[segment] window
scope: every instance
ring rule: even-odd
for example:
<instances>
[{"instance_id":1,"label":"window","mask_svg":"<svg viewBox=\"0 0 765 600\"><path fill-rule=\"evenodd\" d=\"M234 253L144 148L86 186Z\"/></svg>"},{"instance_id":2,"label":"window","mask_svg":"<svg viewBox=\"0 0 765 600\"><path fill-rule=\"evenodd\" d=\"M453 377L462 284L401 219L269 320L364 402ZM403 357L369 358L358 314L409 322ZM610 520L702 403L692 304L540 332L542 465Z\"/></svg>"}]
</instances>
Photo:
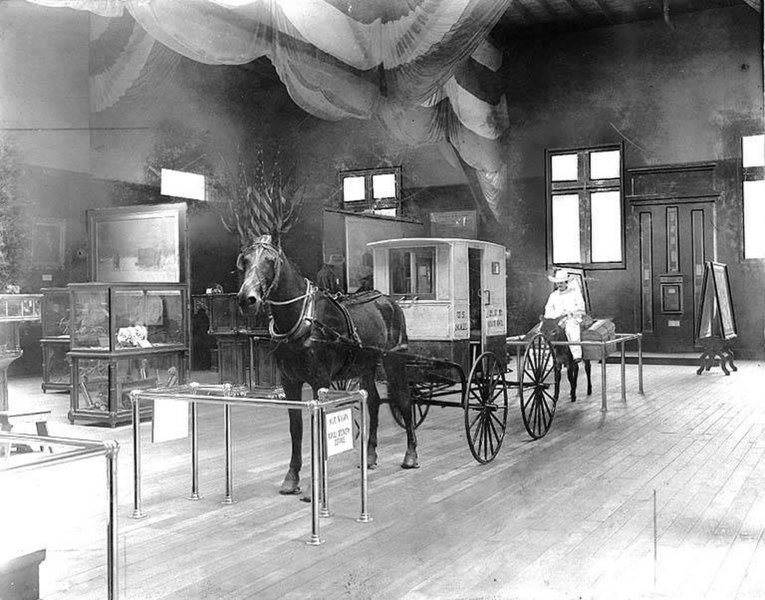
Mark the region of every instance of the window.
<instances>
[{"instance_id":1,"label":"window","mask_svg":"<svg viewBox=\"0 0 765 600\"><path fill-rule=\"evenodd\" d=\"M742 137L743 196L743 221L744 259L765 259L765 135L754 135Z\"/></svg>"},{"instance_id":2,"label":"window","mask_svg":"<svg viewBox=\"0 0 765 600\"><path fill-rule=\"evenodd\" d=\"M434 275L435 251L434 247L402 250L396 249L390 251L390 270L391 292L394 297L415 296L420 299L435 299L435 279Z\"/></svg>"},{"instance_id":3,"label":"window","mask_svg":"<svg viewBox=\"0 0 765 600\"><path fill-rule=\"evenodd\" d=\"M161 184L160 194L165 195L202 201L206 200L206 195L205 178L203 175L161 168Z\"/></svg>"},{"instance_id":4,"label":"window","mask_svg":"<svg viewBox=\"0 0 765 600\"><path fill-rule=\"evenodd\" d=\"M343 198L343 207L347 210L393 216L400 216L401 176L401 167L395 167L340 172L340 176Z\"/></svg>"},{"instance_id":5,"label":"window","mask_svg":"<svg viewBox=\"0 0 765 600\"><path fill-rule=\"evenodd\" d=\"M553 264L599 268L624 267L624 222L622 181L623 161L623 150L621 144L593 148L547 151L546 167L548 232L548 257Z\"/></svg>"}]
</instances>

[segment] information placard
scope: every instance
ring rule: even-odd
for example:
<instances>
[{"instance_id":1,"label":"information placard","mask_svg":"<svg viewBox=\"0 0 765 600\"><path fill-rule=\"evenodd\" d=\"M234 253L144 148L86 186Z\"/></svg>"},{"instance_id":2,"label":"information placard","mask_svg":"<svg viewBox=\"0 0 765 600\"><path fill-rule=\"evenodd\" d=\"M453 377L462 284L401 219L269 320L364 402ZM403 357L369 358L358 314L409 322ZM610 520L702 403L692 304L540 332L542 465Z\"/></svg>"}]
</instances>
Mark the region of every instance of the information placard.
<instances>
[{"instance_id":1,"label":"information placard","mask_svg":"<svg viewBox=\"0 0 765 600\"><path fill-rule=\"evenodd\" d=\"M158 443L188 437L189 429L189 407L188 403L171 400L160 400L158 399L154 401L152 425L152 443Z\"/></svg>"},{"instance_id":2,"label":"information placard","mask_svg":"<svg viewBox=\"0 0 765 600\"><path fill-rule=\"evenodd\" d=\"M352 410L350 408L326 414L325 423L327 455L332 456L353 449L353 429Z\"/></svg>"}]
</instances>

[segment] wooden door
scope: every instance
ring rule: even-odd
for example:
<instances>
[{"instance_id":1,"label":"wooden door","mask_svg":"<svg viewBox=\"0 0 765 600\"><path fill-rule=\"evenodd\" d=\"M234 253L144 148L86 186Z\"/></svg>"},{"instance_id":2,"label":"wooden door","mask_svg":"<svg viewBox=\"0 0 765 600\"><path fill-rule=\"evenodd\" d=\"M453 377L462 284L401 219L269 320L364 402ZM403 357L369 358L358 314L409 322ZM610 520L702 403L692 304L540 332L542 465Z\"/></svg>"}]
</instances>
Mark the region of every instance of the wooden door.
<instances>
[{"instance_id":1,"label":"wooden door","mask_svg":"<svg viewBox=\"0 0 765 600\"><path fill-rule=\"evenodd\" d=\"M640 319L645 350L659 352L693 352L698 318L698 310L704 271L704 260L714 260L715 203L710 201L682 199L684 201L639 204L632 209L638 214L640 278Z\"/></svg>"}]
</instances>

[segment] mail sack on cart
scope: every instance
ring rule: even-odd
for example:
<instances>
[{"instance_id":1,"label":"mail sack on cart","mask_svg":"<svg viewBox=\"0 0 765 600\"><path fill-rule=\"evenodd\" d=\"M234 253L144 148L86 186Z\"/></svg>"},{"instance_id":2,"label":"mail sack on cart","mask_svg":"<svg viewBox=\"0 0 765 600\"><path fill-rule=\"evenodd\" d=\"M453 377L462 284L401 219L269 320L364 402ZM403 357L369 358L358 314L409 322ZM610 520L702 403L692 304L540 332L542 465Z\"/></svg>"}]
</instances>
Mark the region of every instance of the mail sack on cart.
<instances>
[{"instance_id":1,"label":"mail sack on cart","mask_svg":"<svg viewBox=\"0 0 765 600\"><path fill-rule=\"evenodd\" d=\"M604 342L609 342L604 345L584 344L582 348L583 352L583 358L586 360L600 360L605 358L617 349L617 342L608 340L615 340L615 325L611 319L595 319L591 326L581 329L581 341Z\"/></svg>"}]
</instances>

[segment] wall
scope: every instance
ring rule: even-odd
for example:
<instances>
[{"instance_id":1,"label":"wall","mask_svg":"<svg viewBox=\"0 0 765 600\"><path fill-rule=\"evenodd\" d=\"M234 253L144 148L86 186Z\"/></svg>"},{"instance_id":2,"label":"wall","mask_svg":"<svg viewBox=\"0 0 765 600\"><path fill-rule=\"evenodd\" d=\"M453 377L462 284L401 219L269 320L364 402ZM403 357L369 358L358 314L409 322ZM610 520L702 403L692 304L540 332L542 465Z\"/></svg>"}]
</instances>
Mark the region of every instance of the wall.
<instances>
[{"instance_id":1,"label":"wall","mask_svg":"<svg viewBox=\"0 0 765 600\"><path fill-rule=\"evenodd\" d=\"M741 201L736 163L741 135L762 132L762 68L761 15L745 6L673 17L671 28L661 19L517 43L511 52L507 94L512 124L507 136L507 156L511 171L500 242L510 247L513 257L509 271L509 314L520 332L534 321L549 287L542 277L545 270L545 212L544 149L624 142L626 168L673 163L717 162L721 196L718 206L718 260L729 264L740 335L739 345L751 353L762 347L765 271L761 262L743 265L740 259ZM588 272L593 306L599 314L615 316L619 330L636 331L638 326L638 276L633 263L625 270Z\"/></svg>"},{"instance_id":2,"label":"wall","mask_svg":"<svg viewBox=\"0 0 765 600\"><path fill-rule=\"evenodd\" d=\"M65 271L54 275L57 282L82 278L82 265L73 258L85 240L84 208L125 203L128 197L114 181L137 184L141 202L157 190L147 191L146 162L157 142L162 122L172 118L204 138L205 160L235 157L237 147L255 138L278 143L296 159L298 180L305 182L305 204L300 221L284 242L307 276L320 268L322 208L339 206L337 175L340 170L401 164L405 192L436 188L435 200L428 198L428 210L442 202L447 209L471 208L465 177L448 149L438 145L413 148L393 140L378 121L323 122L307 115L294 105L268 65L212 66L182 60L160 94L144 102L121 103L97 115L89 115L87 87L88 15L66 9L50 9L12 0L0 5L0 127L13 130L27 165L25 190L37 215L63 217L70 233ZM765 298L762 263L740 264L740 192L735 165L740 134L762 131L761 16L746 6L673 17L671 29L662 19L540 39L508 41L507 97L511 124L504 141L509 174L500 224L482 227L479 237L505 244L511 252L508 271L509 333L524 331L535 321L548 289L545 272L544 149L625 141L626 167L705 161L721 162L719 259L730 264L734 299ZM600 314L615 314L620 329L636 329L634 264L626 270L590 273L592 301ZM237 286L228 266L239 242L221 230L208 213L192 236L213 244L199 249L199 286L227 277L226 289ZM764 306L736 306L743 345L751 350L762 344Z\"/></svg>"}]
</instances>

